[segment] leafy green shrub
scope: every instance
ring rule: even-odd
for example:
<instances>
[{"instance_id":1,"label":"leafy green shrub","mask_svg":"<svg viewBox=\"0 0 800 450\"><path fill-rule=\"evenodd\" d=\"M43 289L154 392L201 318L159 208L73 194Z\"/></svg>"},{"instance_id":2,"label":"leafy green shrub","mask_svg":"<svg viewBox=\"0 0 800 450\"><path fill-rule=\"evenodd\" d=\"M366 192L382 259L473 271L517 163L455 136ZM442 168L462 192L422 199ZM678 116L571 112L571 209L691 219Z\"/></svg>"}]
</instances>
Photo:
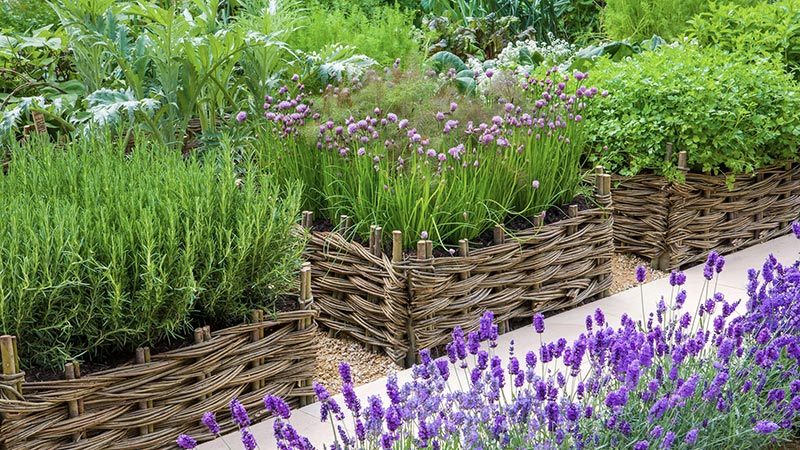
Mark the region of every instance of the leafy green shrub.
<instances>
[{"instance_id":1,"label":"leafy green shrub","mask_svg":"<svg viewBox=\"0 0 800 450\"><path fill-rule=\"evenodd\" d=\"M286 38L289 45L304 52L313 52L337 43L354 47L357 52L370 57L385 66L391 65L397 57L404 60L417 61L421 58L420 42L412 35L413 23L413 13L398 7L377 5L371 10L364 10L356 4L343 4L329 8L317 4L305 10L305 18L299 21L299 29Z\"/></svg>"},{"instance_id":2,"label":"leafy green shrub","mask_svg":"<svg viewBox=\"0 0 800 450\"><path fill-rule=\"evenodd\" d=\"M606 0L606 4L603 14L603 23L607 36L613 40L631 39L634 43L658 34L669 41L681 36L685 30L687 21L697 14L707 11L711 3L706 0ZM759 3L759 0L733 0L736 5L744 6Z\"/></svg>"},{"instance_id":3,"label":"leafy green shrub","mask_svg":"<svg viewBox=\"0 0 800 450\"><path fill-rule=\"evenodd\" d=\"M596 41L602 30L602 14L605 4L605 0L571 0L567 5L562 17L564 31L569 41L581 45Z\"/></svg>"},{"instance_id":4,"label":"leafy green shrub","mask_svg":"<svg viewBox=\"0 0 800 450\"><path fill-rule=\"evenodd\" d=\"M688 164L692 170L720 172L748 172L781 159L797 157L796 150L800 134L800 89L778 65L770 61L744 62L735 56L713 48L704 49L692 44L665 47L635 55L621 62L599 61L593 72L593 82L610 93L606 99L597 105L600 110L589 131L590 161L603 163L621 174L631 175L648 168L673 178L680 176L676 166L677 154L667 159L665 144L672 141L678 149L688 151Z\"/></svg>"},{"instance_id":5,"label":"leafy green shrub","mask_svg":"<svg viewBox=\"0 0 800 450\"><path fill-rule=\"evenodd\" d=\"M224 153L207 154L202 162L181 160L181 155L162 146L139 145L130 155L124 155L124 146L99 138L70 144L65 151L46 141L13 148L13 158L8 175L0 178L0 192L5 202L0 215L0 333L18 335L26 365L59 367L66 359L84 356L91 358L113 351L129 351L142 344L154 345L181 335L200 322L221 325L242 319L252 307L270 309L275 298L289 288L299 264L304 241L292 232L299 210L300 188L295 182L281 188L271 177L252 171L242 178Z\"/></svg>"},{"instance_id":6,"label":"leafy green shrub","mask_svg":"<svg viewBox=\"0 0 800 450\"><path fill-rule=\"evenodd\" d=\"M0 31L4 30L22 32L56 24L58 23L58 17L47 2L41 1L6 0L0 3L0 15L3 19L0 22Z\"/></svg>"},{"instance_id":7,"label":"leafy green shrub","mask_svg":"<svg viewBox=\"0 0 800 450\"><path fill-rule=\"evenodd\" d=\"M738 7L733 3L717 4L711 3L708 12L702 13L690 20L687 34L703 46L717 46L725 50L741 55L746 55L750 58L773 57L777 58L786 66L787 70L794 72L796 77L800 76L800 0L782 0L774 3L762 2L750 7Z\"/></svg>"}]
</instances>

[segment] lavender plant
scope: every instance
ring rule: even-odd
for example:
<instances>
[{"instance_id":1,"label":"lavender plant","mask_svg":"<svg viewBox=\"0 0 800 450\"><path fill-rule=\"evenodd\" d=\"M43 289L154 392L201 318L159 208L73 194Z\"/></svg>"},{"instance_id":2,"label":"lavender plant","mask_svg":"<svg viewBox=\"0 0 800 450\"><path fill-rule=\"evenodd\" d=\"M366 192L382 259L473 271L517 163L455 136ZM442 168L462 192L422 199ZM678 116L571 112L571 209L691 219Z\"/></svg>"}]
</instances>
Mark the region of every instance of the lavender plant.
<instances>
[{"instance_id":1,"label":"lavender plant","mask_svg":"<svg viewBox=\"0 0 800 450\"><path fill-rule=\"evenodd\" d=\"M695 315L683 310L688 293L682 288L687 278L681 271L670 274L671 299L658 301L656 311L638 322L623 314L619 328L610 326L600 308L586 318L586 331L570 344L565 339L541 344L538 352L530 351L518 357L512 350L506 365L494 352L498 336L491 312L484 314L478 330L467 333L457 327L447 348L448 357L434 360L426 349L421 352L421 363L413 368L413 380L400 386L395 375L388 376L385 397L371 396L363 404L354 391L348 364L341 363L344 405L339 405L321 385L315 384L323 421L329 421L336 435L330 449L407 448L613 448L656 449L765 447L789 438L800 409L800 261L784 266L771 255L760 269L748 271L746 312L736 313L740 301L730 302L720 293L707 295L726 261L713 251L704 266L705 281ZM280 449L303 449L314 448L285 421L291 414L278 399L266 397L267 408L280 416L274 428ZM539 313L534 318L535 333L542 334L546 323ZM185 436L177 441L184 448L193 448ZM793 223L793 233L800 239L800 223ZM637 277L641 283L644 277L639 269Z\"/></svg>"},{"instance_id":2,"label":"lavender plant","mask_svg":"<svg viewBox=\"0 0 800 450\"><path fill-rule=\"evenodd\" d=\"M435 241L447 244L465 238L474 238L487 228L511 215L517 214L530 217L553 205L572 200L580 180L580 158L584 137L582 121L598 91L583 85L586 75L580 72L570 75L552 69L541 78L526 76L518 86L519 101L500 99L490 119L480 123L459 120L459 105L453 101L448 108L430 113L436 124L436 134L426 134L413 123L377 106L363 117L350 117L340 121L314 112L314 103L307 98L304 85L295 76L293 89L283 87L276 97L267 96L265 105L267 124L261 131L260 155L265 166L282 177L302 179L307 187L307 206L323 213L333 220L343 213L359 220L358 230L365 234L370 224L378 223L387 229L405 230L407 246L423 231L429 232ZM312 140L303 137L303 129L308 126L316 127Z\"/></svg>"}]
</instances>

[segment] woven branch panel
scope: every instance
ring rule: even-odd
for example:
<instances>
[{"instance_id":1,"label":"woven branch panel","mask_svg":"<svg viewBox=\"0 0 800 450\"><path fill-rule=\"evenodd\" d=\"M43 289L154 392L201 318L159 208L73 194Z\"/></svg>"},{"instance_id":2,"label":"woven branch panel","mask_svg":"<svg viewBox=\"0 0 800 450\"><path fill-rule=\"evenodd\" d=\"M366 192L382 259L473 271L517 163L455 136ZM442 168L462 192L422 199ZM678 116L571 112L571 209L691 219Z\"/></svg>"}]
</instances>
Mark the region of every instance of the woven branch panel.
<instances>
[{"instance_id":1,"label":"woven branch panel","mask_svg":"<svg viewBox=\"0 0 800 450\"><path fill-rule=\"evenodd\" d=\"M198 421L205 411L215 411L223 432L234 431L228 406L231 399L237 396L255 417L264 416L263 397L267 394L280 395L294 407L303 404L313 393L310 382L314 375L315 357L316 312L307 305L306 309L284 313L255 322L207 333L194 345L152 356L148 362L128 365L74 379L22 384L22 399L0 393L0 411L4 418L0 426L0 446L9 449L46 449L119 450L174 449L177 435L186 432L202 441L214 438Z\"/></svg>"},{"instance_id":2,"label":"woven branch panel","mask_svg":"<svg viewBox=\"0 0 800 450\"><path fill-rule=\"evenodd\" d=\"M393 248L391 258L373 245L369 248L350 241L337 232L312 232L306 255L312 266L312 281L316 307L320 310L318 321L336 334L344 334L376 350L382 350L396 362L407 366L414 362L420 349L437 347L446 343L454 327L459 326L469 331L477 328L480 316L489 309L494 312L503 329L511 319L530 318L534 312L568 308L590 299L603 297L611 284L611 261L613 254L613 221L610 207L611 195L607 193L596 196L596 202L605 206L577 212L561 222L532 228L503 238L503 242L474 251L461 256L431 257L429 240L427 256L402 259L400 248ZM604 186L610 186L610 177L602 174Z\"/></svg>"},{"instance_id":3,"label":"woven branch panel","mask_svg":"<svg viewBox=\"0 0 800 450\"><path fill-rule=\"evenodd\" d=\"M631 177L612 176L614 208L614 243L617 251L637 254L651 260L656 259L666 252L666 235L668 227L669 205L669 184L665 178L651 175L638 175Z\"/></svg>"},{"instance_id":4,"label":"woven branch panel","mask_svg":"<svg viewBox=\"0 0 800 450\"><path fill-rule=\"evenodd\" d=\"M408 339L408 302L407 281L405 275L396 271L387 255L376 256L361 244L350 241L337 232L312 233L306 248L306 259L312 263L312 289L315 295L315 305L320 312L318 321L335 333L341 333L365 344L370 348L379 349L396 361L403 361L410 350Z\"/></svg>"},{"instance_id":5,"label":"woven branch panel","mask_svg":"<svg viewBox=\"0 0 800 450\"><path fill-rule=\"evenodd\" d=\"M618 249L633 252L651 259L658 268L671 269L703 261L711 250L727 253L751 246L790 232L792 221L800 219L800 165L794 163L761 170L752 175L739 175L734 178L733 189L729 189L724 176L687 173L685 183L669 183L662 177L654 175L639 175L629 178L623 178L613 191L615 208L614 235Z\"/></svg>"},{"instance_id":6,"label":"woven branch panel","mask_svg":"<svg viewBox=\"0 0 800 450\"><path fill-rule=\"evenodd\" d=\"M454 327L461 327L465 332L477 330L480 317L487 311L493 311L503 333L508 329L507 322L514 319L531 320L533 313L574 307L593 298L601 298L611 285L611 259L614 252L611 215L608 210L592 209L537 230L529 229L521 232L504 243L477 250L466 257L437 258L426 261L407 261L397 268L407 269L409 274L412 340L417 349L440 347L451 341L451 333Z\"/></svg>"}]
</instances>

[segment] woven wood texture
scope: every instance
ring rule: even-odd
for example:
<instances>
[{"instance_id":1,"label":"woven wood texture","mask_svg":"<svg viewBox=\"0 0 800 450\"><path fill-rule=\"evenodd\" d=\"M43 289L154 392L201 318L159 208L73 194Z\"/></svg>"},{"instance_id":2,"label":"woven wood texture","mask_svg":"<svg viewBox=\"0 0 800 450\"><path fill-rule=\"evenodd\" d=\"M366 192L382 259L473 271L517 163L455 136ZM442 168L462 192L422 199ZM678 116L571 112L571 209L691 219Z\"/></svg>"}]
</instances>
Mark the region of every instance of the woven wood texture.
<instances>
[{"instance_id":1,"label":"woven wood texture","mask_svg":"<svg viewBox=\"0 0 800 450\"><path fill-rule=\"evenodd\" d=\"M507 321L515 319L530 319L534 313L569 308L600 296L611 287L611 260L613 253L612 224L610 212L598 209L580 212L577 217L566 219L539 229L529 229L517 234L514 238L506 238L506 243L477 250L466 257L435 258L428 261L407 261L398 267L409 271L411 323L414 335L412 339L417 349L440 347L450 342L453 327L461 327L465 332L477 330L479 319L485 311L493 311L503 333Z\"/></svg>"},{"instance_id":2,"label":"woven wood texture","mask_svg":"<svg viewBox=\"0 0 800 450\"><path fill-rule=\"evenodd\" d=\"M188 433L200 441L213 438L198 420L205 411L215 411L223 432L234 431L227 403L237 396L254 418L264 415L263 397L269 393L283 397L293 406L299 406L313 391L306 381L313 378L316 350L314 342L316 313L309 308L281 313L264 321L241 325L213 332L200 343L153 356L147 364L132 364L71 380L23 383L23 401L0 395L0 412L4 417L0 429L0 442L8 449L104 449L175 449L175 439L181 433ZM80 405L78 416L70 417L70 405ZM253 339L254 332L258 334L263 330L263 338Z\"/></svg>"},{"instance_id":3,"label":"woven wood texture","mask_svg":"<svg viewBox=\"0 0 800 450\"><path fill-rule=\"evenodd\" d=\"M669 183L662 177L654 175L639 175L628 178L618 178L613 191L615 209L614 238L618 249L638 254L652 260L655 266L664 269L673 269L703 261L711 250L727 253L751 246L790 232L791 222L800 218L800 164L787 164L758 171L754 175L736 175L732 190L728 188L725 176L686 173L686 183Z\"/></svg>"},{"instance_id":4,"label":"woven wood texture","mask_svg":"<svg viewBox=\"0 0 800 450\"><path fill-rule=\"evenodd\" d=\"M320 312L318 321L336 334L343 334L367 345L380 349L397 362L402 361L410 350L408 339L408 298L406 277L395 270L387 255L376 256L361 244L350 241L337 232L313 232L306 247L306 259L312 263L312 290L315 296L315 305Z\"/></svg>"},{"instance_id":5,"label":"woven wood texture","mask_svg":"<svg viewBox=\"0 0 800 450\"><path fill-rule=\"evenodd\" d=\"M605 294L611 284L611 259L614 252L610 193L596 196L600 207L579 212L575 216L557 223L519 232L515 237L507 237L504 243L477 250L467 256L432 258L424 260L410 259L394 262L386 255L376 256L375 252L334 232L312 232L306 256L313 266L312 280L316 306L320 312L318 320L335 333L341 333L367 345L383 351L398 363L408 365L413 362L419 350L446 344L454 327L459 326L467 330L475 329L483 312L491 310L501 322L523 317L530 318L533 312L566 308Z\"/></svg>"},{"instance_id":6,"label":"woven wood texture","mask_svg":"<svg viewBox=\"0 0 800 450\"><path fill-rule=\"evenodd\" d=\"M617 251L637 254L649 259L656 259L666 252L666 236L668 227L669 205L669 184L665 178L648 175L637 175L632 177L612 176L614 211L614 243Z\"/></svg>"}]
</instances>

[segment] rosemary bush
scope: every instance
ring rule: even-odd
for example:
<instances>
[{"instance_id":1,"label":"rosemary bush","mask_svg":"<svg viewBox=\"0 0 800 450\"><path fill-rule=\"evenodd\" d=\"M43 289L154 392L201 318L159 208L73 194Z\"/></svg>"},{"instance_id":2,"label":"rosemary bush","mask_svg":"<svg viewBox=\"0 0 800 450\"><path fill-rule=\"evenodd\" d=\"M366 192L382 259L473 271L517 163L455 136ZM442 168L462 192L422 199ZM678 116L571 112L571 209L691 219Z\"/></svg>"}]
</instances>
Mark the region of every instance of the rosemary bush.
<instances>
[{"instance_id":1,"label":"rosemary bush","mask_svg":"<svg viewBox=\"0 0 800 450\"><path fill-rule=\"evenodd\" d=\"M0 216L0 333L18 336L25 365L60 366L65 359L96 356L113 351L128 351L145 344L154 345L179 336L198 323L221 325L241 319L253 307L271 310L274 299L288 288L298 268L304 241L292 232L299 212L300 186L294 183L282 187L270 177L251 170L243 176L234 167L227 150L205 155L203 161L187 160L159 145L141 145L126 156L123 147L102 137L73 143L63 150L46 141L12 147L13 158L8 175L0 178L0 194L5 200Z\"/></svg>"}]
</instances>

